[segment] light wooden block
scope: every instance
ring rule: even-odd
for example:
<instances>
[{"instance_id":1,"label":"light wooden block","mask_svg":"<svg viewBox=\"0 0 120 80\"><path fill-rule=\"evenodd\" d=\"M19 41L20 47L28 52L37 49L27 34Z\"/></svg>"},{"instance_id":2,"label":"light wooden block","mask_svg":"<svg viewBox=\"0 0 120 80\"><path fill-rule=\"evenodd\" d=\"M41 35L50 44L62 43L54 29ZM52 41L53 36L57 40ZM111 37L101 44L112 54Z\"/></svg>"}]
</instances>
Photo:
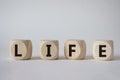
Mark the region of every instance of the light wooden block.
<instances>
[{"instance_id":1,"label":"light wooden block","mask_svg":"<svg viewBox=\"0 0 120 80\"><path fill-rule=\"evenodd\" d=\"M104 61L109 60L113 59L113 50L114 52L113 47L113 41L111 40L98 40L94 42L93 47L93 57L97 60L104 60L102 61L106 60Z\"/></svg>"},{"instance_id":2,"label":"light wooden block","mask_svg":"<svg viewBox=\"0 0 120 80\"><path fill-rule=\"evenodd\" d=\"M40 45L40 57L43 59L49 60L53 60L58 59L59 55L59 44L58 40L41 40Z\"/></svg>"},{"instance_id":3,"label":"light wooden block","mask_svg":"<svg viewBox=\"0 0 120 80\"><path fill-rule=\"evenodd\" d=\"M84 40L68 40L65 42L64 49L64 53L66 58L69 59L75 60L78 59L84 59L86 55L86 44Z\"/></svg>"},{"instance_id":4,"label":"light wooden block","mask_svg":"<svg viewBox=\"0 0 120 80\"><path fill-rule=\"evenodd\" d=\"M10 44L10 55L13 59L22 60L26 59L30 59L32 55L32 44L31 40L12 40Z\"/></svg>"}]
</instances>

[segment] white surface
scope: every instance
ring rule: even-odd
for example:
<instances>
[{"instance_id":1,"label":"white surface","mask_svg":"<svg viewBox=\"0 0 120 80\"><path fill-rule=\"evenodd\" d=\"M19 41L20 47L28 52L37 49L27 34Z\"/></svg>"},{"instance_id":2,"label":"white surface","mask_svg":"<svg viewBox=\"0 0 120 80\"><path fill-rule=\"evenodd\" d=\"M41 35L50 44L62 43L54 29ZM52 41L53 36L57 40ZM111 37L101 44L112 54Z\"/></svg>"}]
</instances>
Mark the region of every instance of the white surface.
<instances>
[{"instance_id":1,"label":"white surface","mask_svg":"<svg viewBox=\"0 0 120 80\"><path fill-rule=\"evenodd\" d=\"M81 80L79 79L88 80L97 80L95 79L102 80L120 80L120 69L119 71L120 65L120 46L120 40L119 36L120 32L120 0L0 0L0 46L1 44L0 51L0 80L27 80L25 79L34 80L32 79L40 80L44 80L48 79L53 80L59 80L63 79L63 80L67 79L72 80ZM87 45L87 57L88 55L92 56L92 45L94 40L99 39L110 39L114 41L115 50L114 53L116 57L115 60L111 61L98 61L86 59L87 60L77 61L65 60L47 61L36 59L34 59L26 61L17 61L11 60L10 56L9 55L9 47L10 41L13 39L31 39L33 43L33 57L35 56L39 56L39 44L40 40L47 39L56 39L60 41L60 56L63 56L64 49L63 48L65 40L70 39L83 39L86 41Z\"/></svg>"},{"instance_id":2,"label":"white surface","mask_svg":"<svg viewBox=\"0 0 120 80\"><path fill-rule=\"evenodd\" d=\"M92 59L90 57L84 60L68 60L61 58L58 60L41 60L38 58L33 58L32 60L18 61L13 60L6 58L2 59L0 62L0 80L34 80L32 79L39 80L48 80L46 79L53 80L81 80L79 79L86 80L119 80L120 78L120 69L119 71L120 65L120 57L117 57L115 60L111 61L96 61Z\"/></svg>"}]
</instances>

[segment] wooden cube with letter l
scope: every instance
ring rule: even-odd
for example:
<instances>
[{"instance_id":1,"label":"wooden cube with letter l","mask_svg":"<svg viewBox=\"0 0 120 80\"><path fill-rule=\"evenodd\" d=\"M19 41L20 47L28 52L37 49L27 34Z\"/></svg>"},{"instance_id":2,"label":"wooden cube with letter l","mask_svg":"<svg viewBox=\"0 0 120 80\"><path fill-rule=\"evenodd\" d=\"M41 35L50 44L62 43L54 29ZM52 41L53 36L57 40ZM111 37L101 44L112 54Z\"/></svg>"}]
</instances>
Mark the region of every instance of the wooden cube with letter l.
<instances>
[{"instance_id":1,"label":"wooden cube with letter l","mask_svg":"<svg viewBox=\"0 0 120 80\"><path fill-rule=\"evenodd\" d=\"M69 59L75 60L80 59L84 59L86 55L86 44L84 40L68 40L65 42L64 49L64 53L66 58Z\"/></svg>"},{"instance_id":2,"label":"wooden cube with letter l","mask_svg":"<svg viewBox=\"0 0 120 80\"><path fill-rule=\"evenodd\" d=\"M19 60L30 59L32 55L32 44L31 40L12 40L10 44L10 56L14 59Z\"/></svg>"},{"instance_id":3,"label":"wooden cube with letter l","mask_svg":"<svg viewBox=\"0 0 120 80\"><path fill-rule=\"evenodd\" d=\"M104 60L102 61L106 60L110 60L113 59L113 53L114 49L113 48L113 41L111 40L98 40L94 42L93 47L93 57L97 60Z\"/></svg>"},{"instance_id":4,"label":"wooden cube with letter l","mask_svg":"<svg viewBox=\"0 0 120 80\"><path fill-rule=\"evenodd\" d=\"M59 44L58 40L41 40L40 45L40 57L43 59L49 60L53 60L58 59L59 55Z\"/></svg>"}]
</instances>

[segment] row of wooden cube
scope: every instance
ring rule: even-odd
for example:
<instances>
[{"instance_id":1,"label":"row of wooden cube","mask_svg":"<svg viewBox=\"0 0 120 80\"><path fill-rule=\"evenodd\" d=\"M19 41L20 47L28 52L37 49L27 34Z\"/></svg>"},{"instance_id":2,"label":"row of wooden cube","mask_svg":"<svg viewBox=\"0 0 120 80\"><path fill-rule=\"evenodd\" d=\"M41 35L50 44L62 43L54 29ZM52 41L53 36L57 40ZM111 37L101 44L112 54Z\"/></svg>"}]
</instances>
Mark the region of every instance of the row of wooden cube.
<instances>
[{"instance_id":1,"label":"row of wooden cube","mask_svg":"<svg viewBox=\"0 0 120 80\"><path fill-rule=\"evenodd\" d=\"M32 44L31 40L12 40L10 46L10 54L13 59L21 60L24 59L31 59L32 55ZM64 53L66 58L69 59L75 60L80 59L85 59L86 53L86 42L83 40L68 40L65 42L64 49ZM93 57L98 60L109 60L113 59L113 41L111 40L98 40L94 42L93 47ZM58 59L59 57L59 44L58 40L41 40L40 45L40 56L42 59L46 59L51 60Z\"/></svg>"}]
</instances>

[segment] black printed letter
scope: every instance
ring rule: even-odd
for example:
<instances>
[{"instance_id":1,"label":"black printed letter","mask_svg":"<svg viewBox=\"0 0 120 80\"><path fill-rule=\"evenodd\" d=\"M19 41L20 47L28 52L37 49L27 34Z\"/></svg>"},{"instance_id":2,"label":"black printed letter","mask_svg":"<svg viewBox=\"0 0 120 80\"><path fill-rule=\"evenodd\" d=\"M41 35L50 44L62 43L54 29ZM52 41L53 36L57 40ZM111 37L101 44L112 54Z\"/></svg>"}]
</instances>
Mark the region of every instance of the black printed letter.
<instances>
[{"instance_id":1,"label":"black printed letter","mask_svg":"<svg viewBox=\"0 0 120 80\"><path fill-rule=\"evenodd\" d=\"M47 47L47 55L45 56L50 57L51 57L50 50L51 45L46 45Z\"/></svg>"},{"instance_id":2,"label":"black printed letter","mask_svg":"<svg viewBox=\"0 0 120 80\"><path fill-rule=\"evenodd\" d=\"M103 55L102 52L106 52L106 50L102 50L103 47L106 47L106 45L99 45L99 57L106 57L106 55Z\"/></svg>"},{"instance_id":3,"label":"black printed letter","mask_svg":"<svg viewBox=\"0 0 120 80\"><path fill-rule=\"evenodd\" d=\"M19 45L15 44L15 56L17 57L22 56L22 54L18 54L18 46Z\"/></svg>"},{"instance_id":4,"label":"black printed letter","mask_svg":"<svg viewBox=\"0 0 120 80\"><path fill-rule=\"evenodd\" d=\"M76 45L69 45L69 56L72 56L72 52L75 52L75 50L72 50L72 47L76 47Z\"/></svg>"}]
</instances>

